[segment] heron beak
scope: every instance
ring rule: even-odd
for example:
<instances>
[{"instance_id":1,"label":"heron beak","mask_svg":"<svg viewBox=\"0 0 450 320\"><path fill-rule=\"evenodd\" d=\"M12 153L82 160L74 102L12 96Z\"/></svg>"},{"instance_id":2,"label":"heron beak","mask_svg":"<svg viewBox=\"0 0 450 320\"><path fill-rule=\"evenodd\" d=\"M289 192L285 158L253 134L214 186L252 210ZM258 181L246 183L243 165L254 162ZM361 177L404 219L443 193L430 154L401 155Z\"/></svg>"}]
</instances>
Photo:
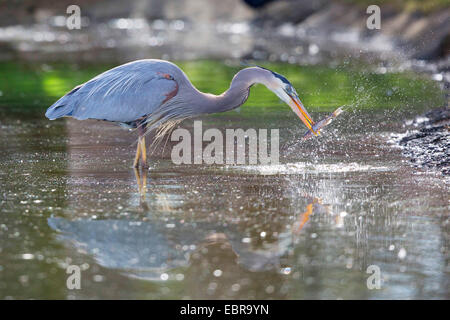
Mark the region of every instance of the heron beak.
<instances>
[{"instance_id":1,"label":"heron beak","mask_svg":"<svg viewBox=\"0 0 450 320\"><path fill-rule=\"evenodd\" d=\"M315 135L317 135L317 134L313 129L314 122L303 105L298 96L294 93L287 93L290 99L287 103L291 108L298 116L310 131Z\"/></svg>"}]
</instances>

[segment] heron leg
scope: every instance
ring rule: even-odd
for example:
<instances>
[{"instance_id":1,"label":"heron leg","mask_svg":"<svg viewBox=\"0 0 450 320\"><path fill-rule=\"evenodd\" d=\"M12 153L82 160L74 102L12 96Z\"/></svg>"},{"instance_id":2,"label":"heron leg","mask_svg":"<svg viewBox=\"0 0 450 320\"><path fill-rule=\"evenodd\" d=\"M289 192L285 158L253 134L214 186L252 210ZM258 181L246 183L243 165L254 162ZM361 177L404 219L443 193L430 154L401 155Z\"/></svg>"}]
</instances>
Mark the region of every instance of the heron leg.
<instances>
[{"instance_id":1,"label":"heron leg","mask_svg":"<svg viewBox=\"0 0 450 320\"><path fill-rule=\"evenodd\" d=\"M134 164L133 163L134 168L138 168L139 164L139 162L141 154L141 139L139 136L138 140L136 153L135 157Z\"/></svg>"},{"instance_id":2,"label":"heron leg","mask_svg":"<svg viewBox=\"0 0 450 320\"><path fill-rule=\"evenodd\" d=\"M135 167L134 170L136 181L138 186L138 190L141 195L142 193L142 185L140 177L139 169Z\"/></svg>"},{"instance_id":3,"label":"heron leg","mask_svg":"<svg viewBox=\"0 0 450 320\"><path fill-rule=\"evenodd\" d=\"M136 166L140 165L139 164L139 159L140 157L141 163L141 167L144 168L148 168L147 161L147 155L145 139L146 128L145 124L138 126L138 132L139 136L138 143L138 148L137 152L138 154L139 151L139 156L136 154L135 165Z\"/></svg>"},{"instance_id":4,"label":"heron leg","mask_svg":"<svg viewBox=\"0 0 450 320\"><path fill-rule=\"evenodd\" d=\"M143 170L142 173L142 188L141 188L143 195L143 200L145 200L145 196L147 192L147 170Z\"/></svg>"},{"instance_id":5,"label":"heron leg","mask_svg":"<svg viewBox=\"0 0 450 320\"><path fill-rule=\"evenodd\" d=\"M147 170L142 170L142 175L141 177L141 172L139 168L134 168L134 171L136 180L138 187L138 191L140 195L140 202L141 204L145 204L147 189Z\"/></svg>"},{"instance_id":6,"label":"heron leg","mask_svg":"<svg viewBox=\"0 0 450 320\"><path fill-rule=\"evenodd\" d=\"M141 146L141 151L142 167L144 168L148 168L147 159L147 153L145 140L145 136L144 135L141 139L140 148Z\"/></svg>"}]
</instances>

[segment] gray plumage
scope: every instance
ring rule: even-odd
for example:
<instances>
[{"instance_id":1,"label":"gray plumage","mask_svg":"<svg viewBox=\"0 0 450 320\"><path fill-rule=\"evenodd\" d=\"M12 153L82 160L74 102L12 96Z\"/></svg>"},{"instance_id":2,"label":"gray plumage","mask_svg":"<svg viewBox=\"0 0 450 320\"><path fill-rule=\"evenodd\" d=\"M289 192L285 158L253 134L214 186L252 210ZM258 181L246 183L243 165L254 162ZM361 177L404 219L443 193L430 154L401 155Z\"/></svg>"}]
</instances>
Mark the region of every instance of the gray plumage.
<instances>
[{"instance_id":1,"label":"gray plumage","mask_svg":"<svg viewBox=\"0 0 450 320\"><path fill-rule=\"evenodd\" d=\"M237 107L246 101L250 84L238 92L239 97L235 100L227 96L226 103L214 104L220 100L211 95L203 94L194 87L184 73L175 65L166 61L149 59L131 62L111 69L97 76L85 83L75 88L52 105L46 112L46 117L52 120L61 117L70 116L80 120L91 119L96 119L116 122L131 123L144 118L145 122L154 122L189 117L204 113L224 111ZM176 93L175 97L170 97L170 93ZM169 74L173 79L164 77ZM211 104L216 108L208 109Z\"/></svg>"},{"instance_id":2,"label":"gray plumage","mask_svg":"<svg viewBox=\"0 0 450 320\"><path fill-rule=\"evenodd\" d=\"M122 65L107 71L97 76L85 83L75 88L56 102L47 110L46 115L50 120L65 116L71 116L79 120L90 119L95 119L119 122L132 122L151 114L160 106L167 97L163 94L176 90L177 84L174 80L167 79L162 75L175 69L171 64L153 60L141 60Z\"/></svg>"}]
</instances>

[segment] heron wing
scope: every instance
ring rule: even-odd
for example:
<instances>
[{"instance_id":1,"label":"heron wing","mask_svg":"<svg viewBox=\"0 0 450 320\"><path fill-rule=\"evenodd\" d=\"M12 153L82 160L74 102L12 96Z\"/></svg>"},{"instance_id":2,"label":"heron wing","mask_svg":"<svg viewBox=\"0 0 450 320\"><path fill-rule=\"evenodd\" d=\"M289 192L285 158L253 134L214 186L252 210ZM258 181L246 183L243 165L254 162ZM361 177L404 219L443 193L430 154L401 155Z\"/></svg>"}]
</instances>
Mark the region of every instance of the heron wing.
<instances>
[{"instance_id":1,"label":"heron wing","mask_svg":"<svg viewBox=\"0 0 450 320\"><path fill-rule=\"evenodd\" d=\"M171 76L158 69L156 64L149 63L135 63L120 66L105 72L85 83L75 88L57 101L47 111L46 116L51 119L67 116L71 116L81 120L88 119L98 119L110 121L125 122L135 121L152 113L165 102L177 94L178 86Z\"/></svg>"}]
</instances>

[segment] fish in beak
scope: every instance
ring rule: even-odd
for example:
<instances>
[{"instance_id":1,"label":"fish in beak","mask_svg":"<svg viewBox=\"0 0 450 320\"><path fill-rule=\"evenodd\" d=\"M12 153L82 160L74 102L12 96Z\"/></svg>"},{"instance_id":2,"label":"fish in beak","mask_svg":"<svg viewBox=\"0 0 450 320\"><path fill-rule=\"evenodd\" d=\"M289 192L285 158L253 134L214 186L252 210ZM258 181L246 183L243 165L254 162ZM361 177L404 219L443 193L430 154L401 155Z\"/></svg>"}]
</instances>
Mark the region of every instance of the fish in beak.
<instances>
[{"instance_id":1,"label":"fish in beak","mask_svg":"<svg viewBox=\"0 0 450 320\"><path fill-rule=\"evenodd\" d=\"M328 125L329 124L338 116L344 111L343 107L339 107L339 108L335 110L335 111L325 118L319 121L313 125L313 130L309 131L306 132L303 137L303 141L313 137L312 132L316 135L320 134L321 133L321 129Z\"/></svg>"},{"instance_id":2,"label":"fish in beak","mask_svg":"<svg viewBox=\"0 0 450 320\"><path fill-rule=\"evenodd\" d=\"M278 97L291 107L291 108L303 122L309 131L304 135L303 140L309 139L314 136L318 136L323 128L333 121L332 120L342 113L343 109L342 107L337 109L330 115L324 119L316 123L312 119L300 100L298 95L295 89L289 81L284 76L264 68L259 67L270 72L272 76L264 82L268 88L274 92Z\"/></svg>"}]
</instances>

